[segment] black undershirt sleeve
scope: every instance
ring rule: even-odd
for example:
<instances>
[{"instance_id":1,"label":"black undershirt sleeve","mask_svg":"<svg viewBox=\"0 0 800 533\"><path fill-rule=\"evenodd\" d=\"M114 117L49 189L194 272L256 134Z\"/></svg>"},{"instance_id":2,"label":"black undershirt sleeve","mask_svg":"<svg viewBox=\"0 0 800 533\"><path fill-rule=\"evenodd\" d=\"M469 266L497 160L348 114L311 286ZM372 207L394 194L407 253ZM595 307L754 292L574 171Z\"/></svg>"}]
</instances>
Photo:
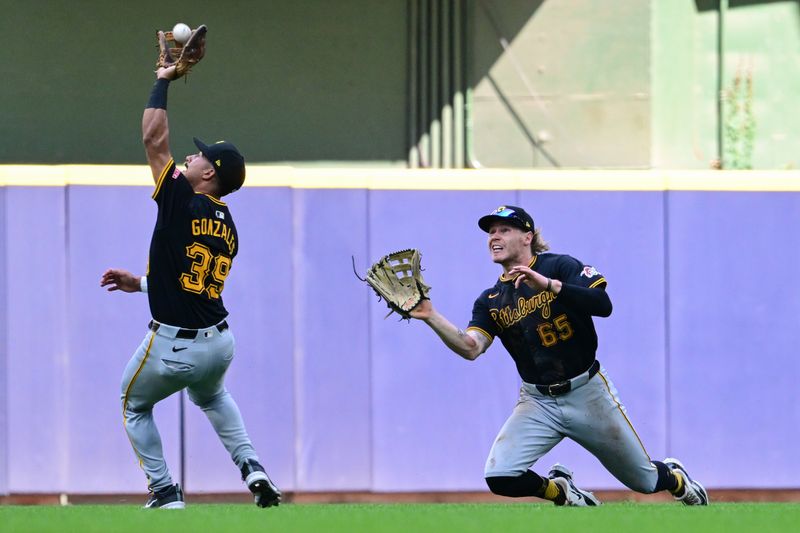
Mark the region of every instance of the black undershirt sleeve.
<instances>
[{"instance_id":1,"label":"black undershirt sleeve","mask_svg":"<svg viewBox=\"0 0 800 533\"><path fill-rule=\"evenodd\" d=\"M608 295L604 289L598 287L594 288L587 288L561 282L562 286L561 290L558 294L558 298L563 303L578 310L589 314L593 316L606 317L610 316L612 309L612 304Z\"/></svg>"}]
</instances>

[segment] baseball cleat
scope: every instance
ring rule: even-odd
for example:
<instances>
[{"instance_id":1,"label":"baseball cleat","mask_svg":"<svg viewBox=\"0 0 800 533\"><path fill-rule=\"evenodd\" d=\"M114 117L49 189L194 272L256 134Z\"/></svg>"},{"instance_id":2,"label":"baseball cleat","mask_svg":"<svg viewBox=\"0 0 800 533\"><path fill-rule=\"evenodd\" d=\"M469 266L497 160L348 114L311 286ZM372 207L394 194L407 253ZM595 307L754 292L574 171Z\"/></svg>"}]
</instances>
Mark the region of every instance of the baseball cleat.
<instances>
[{"instance_id":1,"label":"baseball cleat","mask_svg":"<svg viewBox=\"0 0 800 533\"><path fill-rule=\"evenodd\" d=\"M666 458L663 462L672 470L680 474L683 479L683 489L680 494L672 494L676 500L680 501L685 505L708 505L709 501L707 492L703 485L691 478L683 465L680 461L674 458Z\"/></svg>"},{"instance_id":2,"label":"baseball cleat","mask_svg":"<svg viewBox=\"0 0 800 533\"><path fill-rule=\"evenodd\" d=\"M556 463L551 468L548 477L556 483L567 499L563 504L557 504L555 505L578 506L598 506L602 503L595 497L593 493L579 489L574 483L572 479L572 471L563 465Z\"/></svg>"},{"instance_id":3,"label":"baseball cleat","mask_svg":"<svg viewBox=\"0 0 800 533\"><path fill-rule=\"evenodd\" d=\"M179 484L175 484L155 492L152 492L144 507L145 508L178 509L185 509L185 504L183 494Z\"/></svg>"},{"instance_id":4,"label":"baseball cleat","mask_svg":"<svg viewBox=\"0 0 800 533\"><path fill-rule=\"evenodd\" d=\"M264 508L279 505L282 495L280 491L274 484L267 475L263 467L256 460L248 459L241 468L242 478L247 485L249 489L254 495L254 500L257 506Z\"/></svg>"}]
</instances>

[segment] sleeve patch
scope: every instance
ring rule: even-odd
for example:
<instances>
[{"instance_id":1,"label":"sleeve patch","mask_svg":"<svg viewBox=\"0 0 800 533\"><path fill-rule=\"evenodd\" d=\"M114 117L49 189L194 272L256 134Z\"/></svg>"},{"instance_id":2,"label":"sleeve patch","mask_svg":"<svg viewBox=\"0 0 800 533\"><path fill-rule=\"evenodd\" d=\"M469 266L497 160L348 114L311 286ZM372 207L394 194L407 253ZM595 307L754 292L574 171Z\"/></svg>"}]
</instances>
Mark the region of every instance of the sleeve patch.
<instances>
[{"instance_id":1,"label":"sleeve patch","mask_svg":"<svg viewBox=\"0 0 800 533\"><path fill-rule=\"evenodd\" d=\"M585 266L581 272L580 275L586 277L590 279L596 276L602 275L592 266Z\"/></svg>"}]
</instances>

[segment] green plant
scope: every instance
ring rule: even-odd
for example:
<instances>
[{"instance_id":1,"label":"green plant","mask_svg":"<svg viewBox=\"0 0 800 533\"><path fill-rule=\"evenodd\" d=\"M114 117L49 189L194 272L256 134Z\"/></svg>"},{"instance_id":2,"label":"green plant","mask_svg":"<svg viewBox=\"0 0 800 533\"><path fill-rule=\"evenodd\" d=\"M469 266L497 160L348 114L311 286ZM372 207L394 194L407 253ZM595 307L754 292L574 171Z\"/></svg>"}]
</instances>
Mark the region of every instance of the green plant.
<instances>
[{"instance_id":1,"label":"green plant","mask_svg":"<svg viewBox=\"0 0 800 533\"><path fill-rule=\"evenodd\" d=\"M755 135L755 120L753 112L753 80L752 67L744 67L740 64L729 87L723 91L724 118L723 127L724 138L722 168L731 169L752 169L752 159Z\"/></svg>"}]
</instances>

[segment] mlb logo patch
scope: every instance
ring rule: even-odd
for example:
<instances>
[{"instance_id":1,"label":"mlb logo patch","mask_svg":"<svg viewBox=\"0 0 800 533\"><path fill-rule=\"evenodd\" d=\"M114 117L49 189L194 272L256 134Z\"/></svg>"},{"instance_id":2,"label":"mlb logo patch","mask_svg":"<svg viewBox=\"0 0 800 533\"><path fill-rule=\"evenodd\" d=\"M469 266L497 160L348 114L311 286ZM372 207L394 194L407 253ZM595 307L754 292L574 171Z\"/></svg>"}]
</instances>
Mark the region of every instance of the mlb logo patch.
<instances>
[{"instance_id":1,"label":"mlb logo patch","mask_svg":"<svg viewBox=\"0 0 800 533\"><path fill-rule=\"evenodd\" d=\"M216 217L220 219L225 219L225 213L221 211L217 210L215 213Z\"/></svg>"},{"instance_id":2,"label":"mlb logo patch","mask_svg":"<svg viewBox=\"0 0 800 533\"><path fill-rule=\"evenodd\" d=\"M177 179L177 177L181 174L180 170L176 167L173 172L171 177L173 178L171 179Z\"/></svg>"}]
</instances>

